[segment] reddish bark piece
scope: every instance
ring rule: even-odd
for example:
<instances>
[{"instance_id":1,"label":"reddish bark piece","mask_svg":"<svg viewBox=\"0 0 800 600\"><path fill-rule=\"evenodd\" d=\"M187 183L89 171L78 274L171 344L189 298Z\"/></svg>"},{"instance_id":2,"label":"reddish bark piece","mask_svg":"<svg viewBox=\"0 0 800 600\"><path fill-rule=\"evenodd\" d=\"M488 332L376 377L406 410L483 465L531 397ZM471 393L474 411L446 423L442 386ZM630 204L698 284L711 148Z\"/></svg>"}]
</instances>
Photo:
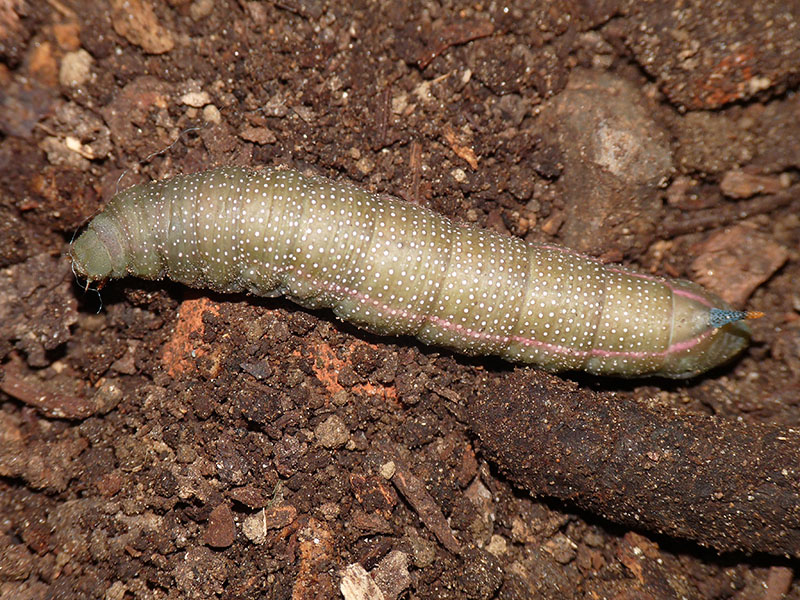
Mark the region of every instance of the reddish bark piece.
<instances>
[{"instance_id":1,"label":"reddish bark piece","mask_svg":"<svg viewBox=\"0 0 800 600\"><path fill-rule=\"evenodd\" d=\"M297 511L295 507L291 505L282 505L278 506L275 506L269 509L265 509L264 522L266 529L281 529L291 524L297 518Z\"/></svg>"},{"instance_id":2,"label":"reddish bark piece","mask_svg":"<svg viewBox=\"0 0 800 600\"><path fill-rule=\"evenodd\" d=\"M13 368L6 367L3 371L3 377L0 381L0 390L24 403L37 409L49 417L72 419L84 419L97 412L93 400L70 395L51 393L40 385L24 378Z\"/></svg>"},{"instance_id":3,"label":"reddish bark piece","mask_svg":"<svg viewBox=\"0 0 800 600\"><path fill-rule=\"evenodd\" d=\"M360 509L356 509L353 513L351 519L353 526L368 535L383 534L389 534L393 533L393 529L389 522L376 512L368 513Z\"/></svg>"},{"instance_id":4,"label":"reddish bark piece","mask_svg":"<svg viewBox=\"0 0 800 600\"><path fill-rule=\"evenodd\" d=\"M494 26L491 22L475 20L455 23L444 27L436 34L435 38L420 56L417 62L419 68L423 70L438 56L452 46L463 44L478 39L489 36L494 32Z\"/></svg>"},{"instance_id":5,"label":"reddish bark piece","mask_svg":"<svg viewBox=\"0 0 800 600\"><path fill-rule=\"evenodd\" d=\"M691 269L692 278L719 295L732 306L742 307L754 290L778 270L788 258L788 251L767 236L746 225L739 225L720 232L712 236L697 249L697 258L692 262Z\"/></svg>"},{"instance_id":6,"label":"reddish bark piece","mask_svg":"<svg viewBox=\"0 0 800 600\"><path fill-rule=\"evenodd\" d=\"M454 131L452 127L446 126L442 133L443 137L455 154L468 163L470 167L475 171L478 167L478 158L474 150L471 145L461 140L459 135Z\"/></svg>"},{"instance_id":7,"label":"reddish bark piece","mask_svg":"<svg viewBox=\"0 0 800 600\"><path fill-rule=\"evenodd\" d=\"M774 194L780 191L784 187L780 176L761 175L747 172L740 170L732 170L725 173L720 184L720 189L725 196L733 198L748 198L757 194Z\"/></svg>"},{"instance_id":8,"label":"reddish bark piece","mask_svg":"<svg viewBox=\"0 0 800 600\"><path fill-rule=\"evenodd\" d=\"M153 54L163 54L173 49L175 44L172 34L160 24L152 5L144 0L111 0L113 12L113 26L116 33L124 37L131 43L141 47L145 52Z\"/></svg>"},{"instance_id":9,"label":"reddish bark piece","mask_svg":"<svg viewBox=\"0 0 800 600\"><path fill-rule=\"evenodd\" d=\"M409 503L426 526L432 531L439 541L446 549L455 554L461 553L461 546L454 536L450 527L440 508L432 497L427 491L423 482L411 473L410 469L400 461L398 457L393 455L392 459L396 465L396 470L392 478L392 482L398 490Z\"/></svg>"},{"instance_id":10,"label":"reddish bark piece","mask_svg":"<svg viewBox=\"0 0 800 600\"><path fill-rule=\"evenodd\" d=\"M757 197L703 210L688 212L682 209L666 217L660 224L658 230L658 236L666 240L678 235L697 232L720 227L746 219L755 215L768 214L794 202L797 197L800 186L795 185L773 195Z\"/></svg>"},{"instance_id":11,"label":"reddish bark piece","mask_svg":"<svg viewBox=\"0 0 800 600\"><path fill-rule=\"evenodd\" d=\"M232 499L252 509L266 507L270 500L264 495L260 489L249 485L243 487L237 488L230 491L229 496Z\"/></svg>"},{"instance_id":12,"label":"reddish bark piece","mask_svg":"<svg viewBox=\"0 0 800 600\"><path fill-rule=\"evenodd\" d=\"M763 596L763 600L779 600L786 597L790 590L794 577L794 573L793 569L789 567L776 565L771 567L765 585L766 589Z\"/></svg>"},{"instance_id":13,"label":"reddish bark piece","mask_svg":"<svg viewBox=\"0 0 800 600\"><path fill-rule=\"evenodd\" d=\"M236 529L233 514L227 505L222 504L213 509L209 516L207 528L203 537L203 542L209 546L216 548L225 548L230 546L235 541Z\"/></svg>"}]
</instances>

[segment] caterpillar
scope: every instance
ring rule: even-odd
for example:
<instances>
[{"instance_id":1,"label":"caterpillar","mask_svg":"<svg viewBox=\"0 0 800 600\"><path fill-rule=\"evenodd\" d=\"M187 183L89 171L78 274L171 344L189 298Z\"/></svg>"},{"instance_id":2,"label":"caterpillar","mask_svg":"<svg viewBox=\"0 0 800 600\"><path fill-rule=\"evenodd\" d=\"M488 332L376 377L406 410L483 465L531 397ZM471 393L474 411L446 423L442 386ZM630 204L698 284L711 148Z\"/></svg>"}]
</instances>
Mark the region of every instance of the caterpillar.
<instances>
[{"instance_id":1,"label":"caterpillar","mask_svg":"<svg viewBox=\"0 0 800 600\"><path fill-rule=\"evenodd\" d=\"M373 194L352 184L305 176L293 170L226 167L132 187L118 194L74 242L70 250L74 272L91 283L130 275L150 279L169 278L193 287L271 297L282 295L309 309L330 307L336 316L377 334L411 335L426 343L473 355L497 355L509 361L534 364L549 371L582 370L592 373L627 377L651 375L684 379L730 360L748 344L750 331L742 320L760 315L733 310L720 299L693 282L657 277L617 265L610 265L555 245L527 243L520 239L458 224L426 208L386 195Z\"/></svg>"}]
</instances>

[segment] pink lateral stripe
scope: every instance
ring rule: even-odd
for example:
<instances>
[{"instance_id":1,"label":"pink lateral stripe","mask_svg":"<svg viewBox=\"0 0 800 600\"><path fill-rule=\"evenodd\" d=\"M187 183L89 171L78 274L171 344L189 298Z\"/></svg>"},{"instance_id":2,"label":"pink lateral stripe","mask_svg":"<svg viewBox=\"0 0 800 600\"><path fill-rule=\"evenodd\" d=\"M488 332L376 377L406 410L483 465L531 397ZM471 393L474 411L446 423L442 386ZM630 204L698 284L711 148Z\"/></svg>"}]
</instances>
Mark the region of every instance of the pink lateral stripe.
<instances>
[{"instance_id":1,"label":"pink lateral stripe","mask_svg":"<svg viewBox=\"0 0 800 600\"><path fill-rule=\"evenodd\" d=\"M688 298L697 302L709 308L714 308L714 305L707 299L694 293L688 291L683 289L673 287L672 285L667 284L674 294Z\"/></svg>"},{"instance_id":2,"label":"pink lateral stripe","mask_svg":"<svg viewBox=\"0 0 800 600\"><path fill-rule=\"evenodd\" d=\"M557 354L573 356L580 358L596 357L613 358L644 358L665 357L671 354L688 350L697 345L712 333L710 329L691 339L671 345L666 350L653 352L631 351L615 351L599 349L580 350L521 336L505 336L484 333L436 316L421 315L401 308L392 307L353 289L332 282L320 280L307 273L295 269L294 272L310 281L316 286L333 293L342 293L354 298L363 304L373 305L383 315L398 316L412 322L430 322L470 338L499 343L507 343L511 341L524 345L539 348ZM275 273L286 273L289 269L277 269Z\"/></svg>"}]
</instances>

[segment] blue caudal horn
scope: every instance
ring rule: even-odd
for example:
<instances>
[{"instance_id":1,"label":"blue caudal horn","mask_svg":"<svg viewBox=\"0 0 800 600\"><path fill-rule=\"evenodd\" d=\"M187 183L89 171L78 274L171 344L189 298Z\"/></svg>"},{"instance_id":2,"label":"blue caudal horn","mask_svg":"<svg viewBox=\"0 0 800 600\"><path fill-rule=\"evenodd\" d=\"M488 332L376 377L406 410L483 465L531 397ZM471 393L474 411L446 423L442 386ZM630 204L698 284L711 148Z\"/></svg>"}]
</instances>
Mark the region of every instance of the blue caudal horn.
<instances>
[{"instance_id":1,"label":"blue caudal horn","mask_svg":"<svg viewBox=\"0 0 800 600\"><path fill-rule=\"evenodd\" d=\"M725 325L739 321L755 319L763 317L764 313L756 311L741 311L726 309L711 308L710 311L709 323L712 328L719 328Z\"/></svg>"}]
</instances>

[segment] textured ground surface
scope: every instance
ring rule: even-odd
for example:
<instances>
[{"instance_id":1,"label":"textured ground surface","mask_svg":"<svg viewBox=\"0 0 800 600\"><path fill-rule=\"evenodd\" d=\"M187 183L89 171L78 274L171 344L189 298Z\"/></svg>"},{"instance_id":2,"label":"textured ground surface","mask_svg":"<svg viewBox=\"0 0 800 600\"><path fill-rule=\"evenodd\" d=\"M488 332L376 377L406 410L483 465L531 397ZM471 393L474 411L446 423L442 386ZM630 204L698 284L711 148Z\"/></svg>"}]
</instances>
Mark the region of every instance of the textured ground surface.
<instances>
[{"instance_id":1,"label":"textured ground surface","mask_svg":"<svg viewBox=\"0 0 800 600\"><path fill-rule=\"evenodd\" d=\"M800 9L784 2L593 2L514 1L506 3L151 0L0 0L0 596L12 598L433 598L762 598L800 598L793 576L797 547L800 465L795 447L776 453L800 423L800 94ZM693 278L740 306L768 314L754 325L754 342L742 359L699 380L630 382L575 376L558 378L484 359L459 357L405 340L380 339L282 301L211 295L169 284L127 280L109 284L99 297L76 286L64 255L73 232L122 186L221 164L284 164L342 178L431 207L458 220L536 241L556 242L662 274ZM531 459L519 439L519 389L547 422L531 439L548 443ZM761 518L774 547L741 532Z\"/></svg>"}]
</instances>

